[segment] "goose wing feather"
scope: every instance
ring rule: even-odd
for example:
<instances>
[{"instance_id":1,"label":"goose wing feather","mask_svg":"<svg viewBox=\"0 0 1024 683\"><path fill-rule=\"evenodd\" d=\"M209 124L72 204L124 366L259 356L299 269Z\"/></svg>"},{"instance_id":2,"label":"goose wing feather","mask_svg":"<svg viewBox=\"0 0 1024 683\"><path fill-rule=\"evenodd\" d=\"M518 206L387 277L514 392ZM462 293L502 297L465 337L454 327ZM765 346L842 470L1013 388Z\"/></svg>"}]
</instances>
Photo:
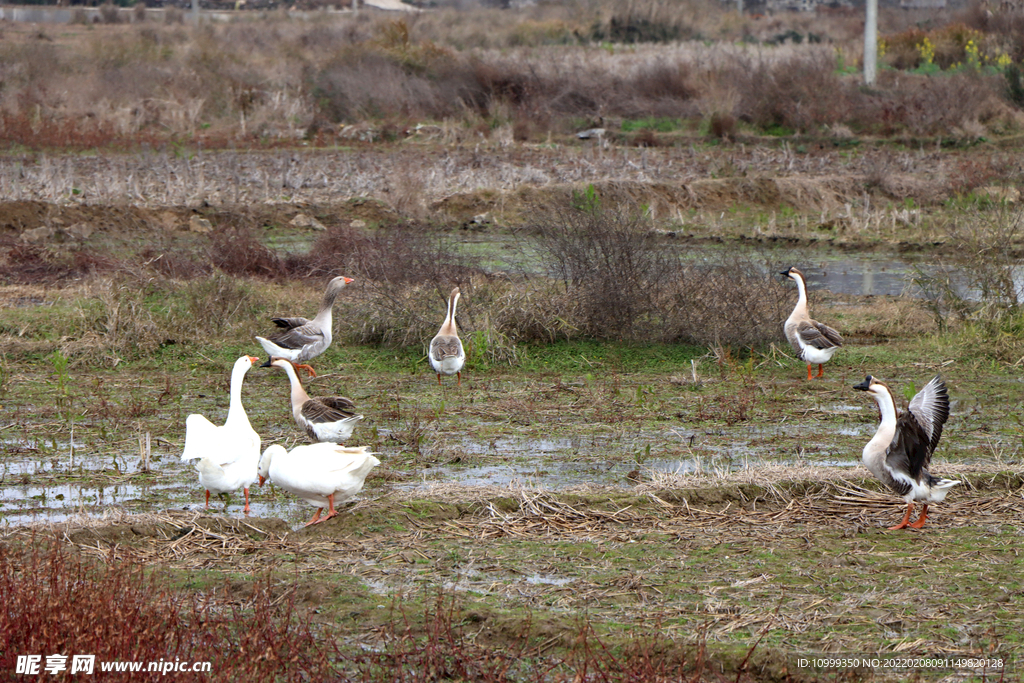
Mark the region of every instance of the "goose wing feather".
<instances>
[{"instance_id":1,"label":"goose wing feather","mask_svg":"<svg viewBox=\"0 0 1024 683\"><path fill-rule=\"evenodd\" d=\"M282 348L296 350L312 344L323 343L326 341L323 330L311 323L303 325L275 334L269 337L270 341Z\"/></svg>"},{"instance_id":2,"label":"goose wing feather","mask_svg":"<svg viewBox=\"0 0 1024 683\"><path fill-rule=\"evenodd\" d=\"M820 349L824 349L842 346L843 342L842 336L834 329L822 323L811 320L802 322L797 326L797 333L804 344Z\"/></svg>"},{"instance_id":3,"label":"goose wing feather","mask_svg":"<svg viewBox=\"0 0 1024 683\"><path fill-rule=\"evenodd\" d=\"M949 402L948 391L940 375L936 375L923 389L914 396L910 403L908 412L923 432L926 439L928 450L923 466L927 466L942 434L943 427L949 416Z\"/></svg>"},{"instance_id":4,"label":"goose wing feather","mask_svg":"<svg viewBox=\"0 0 1024 683\"><path fill-rule=\"evenodd\" d=\"M318 423L333 422L355 416L355 405L351 400L345 397L320 397L311 399L302 405L301 415L311 423Z\"/></svg>"},{"instance_id":5,"label":"goose wing feather","mask_svg":"<svg viewBox=\"0 0 1024 683\"><path fill-rule=\"evenodd\" d=\"M270 320L278 327L284 329L292 329L304 326L312 322L308 319L303 317L277 317Z\"/></svg>"},{"instance_id":6,"label":"goose wing feather","mask_svg":"<svg viewBox=\"0 0 1024 683\"><path fill-rule=\"evenodd\" d=\"M895 434L886 451L885 465L895 481L908 483L920 481L924 470L930 461L931 451L927 434L918 422L908 411L901 414L897 420ZM902 496L908 489L898 491Z\"/></svg>"},{"instance_id":7,"label":"goose wing feather","mask_svg":"<svg viewBox=\"0 0 1024 683\"><path fill-rule=\"evenodd\" d=\"M430 350L431 355L436 361L440 361L447 357L458 356L462 350L461 342L457 336L437 336L431 341Z\"/></svg>"}]
</instances>

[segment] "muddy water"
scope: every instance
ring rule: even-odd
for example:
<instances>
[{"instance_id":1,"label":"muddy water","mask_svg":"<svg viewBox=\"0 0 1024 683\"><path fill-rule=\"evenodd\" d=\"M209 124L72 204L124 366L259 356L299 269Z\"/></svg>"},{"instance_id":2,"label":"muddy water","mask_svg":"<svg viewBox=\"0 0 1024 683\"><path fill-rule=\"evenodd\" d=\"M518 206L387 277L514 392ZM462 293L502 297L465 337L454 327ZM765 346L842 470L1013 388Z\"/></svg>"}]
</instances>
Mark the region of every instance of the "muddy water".
<instances>
[{"instance_id":1,"label":"muddy water","mask_svg":"<svg viewBox=\"0 0 1024 683\"><path fill-rule=\"evenodd\" d=\"M811 288L828 290L838 294L857 295L920 296L920 290L913 286L912 279L916 267L921 267L926 273L934 268L919 258L898 258L886 253L847 254L819 249L786 249L784 253L762 252L740 247L756 260L768 258L779 263L779 270L788 265L796 265L807 275ZM529 239L487 234L460 236L459 249L480 266L489 270L540 272L544 270L537 244ZM724 248L715 246L694 247L689 245L680 248L671 240L666 242L668 248L678 249L683 260L706 259L712 262L727 253ZM728 254L735 254L736 247L730 245ZM766 270L765 276L778 276ZM1020 275L1024 283L1024 271Z\"/></svg>"}]
</instances>

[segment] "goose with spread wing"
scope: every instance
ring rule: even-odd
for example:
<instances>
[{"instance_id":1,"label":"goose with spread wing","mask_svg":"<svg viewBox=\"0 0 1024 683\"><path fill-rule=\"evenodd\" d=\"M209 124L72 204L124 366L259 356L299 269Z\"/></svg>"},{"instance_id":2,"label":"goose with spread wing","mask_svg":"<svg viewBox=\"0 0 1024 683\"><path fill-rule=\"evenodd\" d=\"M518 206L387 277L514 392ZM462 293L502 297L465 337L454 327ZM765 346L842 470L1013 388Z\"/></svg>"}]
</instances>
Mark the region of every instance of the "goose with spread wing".
<instances>
[{"instance_id":1,"label":"goose with spread wing","mask_svg":"<svg viewBox=\"0 0 1024 683\"><path fill-rule=\"evenodd\" d=\"M199 474L199 481L206 491L206 507L209 508L210 493L228 493L243 487L245 499L244 513L250 512L249 487L256 479L260 455L261 439L251 426L241 401L241 389L244 377L250 368L260 360L256 357L245 355L237 359L233 367L230 384L230 399L227 417L223 425L215 425L202 415L193 413L186 418L185 444L181 457L182 461L198 460L196 467Z\"/></svg>"},{"instance_id":2,"label":"goose with spread wing","mask_svg":"<svg viewBox=\"0 0 1024 683\"><path fill-rule=\"evenodd\" d=\"M876 401L880 414L880 423L875 435L864 448L862 456L865 466L888 487L907 501L907 511L901 523L889 529L894 530L909 527L921 529L926 521L929 503L942 502L949 489L961 482L934 477L927 469L949 415L949 394L941 376L936 375L911 401L907 410L898 415L895 399L889 387L870 376L853 388L868 392ZM923 502L923 508L916 522L909 523L915 502Z\"/></svg>"},{"instance_id":3,"label":"goose with spread wing","mask_svg":"<svg viewBox=\"0 0 1024 683\"><path fill-rule=\"evenodd\" d=\"M432 339L429 349L429 356L430 364L437 374L438 383L441 384L441 374L449 375L456 374L458 378L457 384L461 384L461 370L465 362L466 356L463 346L459 337L455 321L457 303L460 297L460 290L457 286L451 291L447 307L447 315L437 335Z\"/></svg>"},{"instance_id":4,"label":"goose with spread wing","mask_svg":"<svg viewBox=\"0 0 1024 683\"><path fill-rule=\"evenodd\" d=\"M381 462L365 447L343 447L333 443L318 443L298 446L289 451L277 444L267 447L259 463L259 481L261 486L268 479L281 488L301 498L317 508L316 512L306 526L325 521L337 515L335 507L355 496L363 487L367 474ZM324 507L329 507L326 517L320 516Z\"/></svg>"},{"instance_id":5,"label":"goose with spread wing","mask_svg":"<svg viewBox=\"0 0 1024 683\"><path fill-rule=\"evenodd\" d=\"M331 345L333 322L332 311L336 299L343 288L354 280L343 275L332 279L327 285L320 308L314 319L310 320L303 317L293 317L273 318L272 321L280 330L265 338L257 335L256 339L270 356L287 359L308 372L310 376L315 376L315 372L307 362L324 352Z\"/></svg>"},{"instance_id":6,"label":"goose with spread wing","mask_svg":"<svg viewBox=\"0 0 1024 683\"><path fill-rule=\"evenodd\" d=\"M823 364L829 361L837 350L843 345L843 337L834 329L809 317L805 278L803 274L793 266L779 274L796 281L798 289L798 300L796 306L784 325L785 335L799 358L807 363L808 380L812 379L812 364L818 364L818 378L823 377Z\"/></svg>"},{"instance_id":7,"label":"goose with spread wing","mask_svg":"<svg viewBox=\"0 0 1024 683\"><path fill-rule=\"evenodd\" d=\"M352 400L346 397L310 397L303 387L292 362L281 358L270 358L262 367L279 367L285 370L290 381L292 414L295 421L314 442L330 442L342 445L351 435L357 423L363 419L363 415L355 414L355 406Z\"/></svg>"}]
</instances>

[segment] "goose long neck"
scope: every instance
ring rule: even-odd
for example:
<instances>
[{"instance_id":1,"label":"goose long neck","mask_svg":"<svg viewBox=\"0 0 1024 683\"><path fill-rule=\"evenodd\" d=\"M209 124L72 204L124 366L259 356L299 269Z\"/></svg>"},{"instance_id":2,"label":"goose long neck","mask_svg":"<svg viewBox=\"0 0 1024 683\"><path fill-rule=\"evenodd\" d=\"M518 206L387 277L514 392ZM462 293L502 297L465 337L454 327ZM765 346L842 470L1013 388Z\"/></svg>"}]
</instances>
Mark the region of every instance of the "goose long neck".
<instances>
[{"instance_id":1,"label":"goose long neck","mask_svg":"<svg viewBox=\"0 0 1024 683\"><path fill-rule=\"evenodd\" d=\"M315 321L322 324L332 320L332 316L333 306L340 292L340 288L331 287L326 290L317 314L315 317Z\"/></svg>"},{"instance_id":2,"label":"goose long neck","mask_svg":"<svg viewBox=\"0 0 1024 683\"><path fill-rule=\"evenodd\" d=\"M884 388L880 393L876 393L875 397L880 413L880 422L879 429L891 430L895 430L897 419L897 412L895 402L888 388Z\"/></svg>"},{"instance_id":3,"label":"goose long neck","mask_svg":"<svg viewBox=\"0 0 1024 683\"><path fill-rule=\"evenodd\" d=\"M806 313L808 304L806 288L803 276L798 274L795 278L798 290L798 300L794 311L802 311Z\"/></svg>"},{"instance_id":4,"label":"goose long neck","mask_svg":"<svg viewBox=\"0 0 1024 683\"><path fill-rule=\"evenodd\" d=\"M300 406L310 399L303 387L291 363L285 363L283 366L289 378L291 390L291 401L293 406Z\"/></svg>"},{"instance_id":5,"label":"goose long neck","mask_svg":"<svg viewBox=\"0 0 1024 683\"><path fill-rule=\"evenodd\" d=\"M249 421L241 400L241 390L244 378L246 373L249 368L244 365L236 365L232 372L230 387L230 397L228 414L226 419L226 423L233 423L236 421L249 425Z\"/></svg>"},{"instance_id":6,"label":"goose long neck","mask_svg":"<svg viewBox=\"0 0 1024 683\"><path fill-rule=\"evenodd\" d=\"M441 334L457 335L457 329L455 321L456 309L457 304L460 294L456 293L449 298L447 311L447 315L441 330Z\"/></svg>"}]
</instances>

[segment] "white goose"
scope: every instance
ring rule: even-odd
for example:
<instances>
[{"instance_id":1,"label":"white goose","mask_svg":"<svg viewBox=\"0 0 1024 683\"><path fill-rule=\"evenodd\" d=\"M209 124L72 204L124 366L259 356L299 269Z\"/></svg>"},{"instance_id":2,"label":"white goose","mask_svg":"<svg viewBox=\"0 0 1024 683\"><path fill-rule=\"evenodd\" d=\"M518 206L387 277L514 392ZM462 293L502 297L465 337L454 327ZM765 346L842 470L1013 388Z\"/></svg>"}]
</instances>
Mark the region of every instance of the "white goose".
<instances>
[{"instance_id":1,"label":"white goose","mask_svg":"<svg viewBox=\"0 0 1024 683\"><path fill-rule=\"evenodd\" d=\"M446 317L437 335L432 339L429 349L429 362L437 374L438 383L441 384L441 374L449 375L456 374L458 378L458 384L461 385L461 370L464 364L466 356L463 346L459 338L455 321L457 303L460 296L460 290L457 286L452 291L449 298Z\"/></svg>"},{"instance_id":2,"label":"white goose","mask_svg":"<svg viewBox=\"0 0 1024 683\"><path fill-rule=\"evenodd\" d=\"M278 486L317 507L317 511L306 526L325 521L337 515L335 507L355 496L363 487L366 475L381 462L365 447L344 447L331 443L319 443L294 447L289 453L280 445L275 444L268 447L259 462L259 481L261 486L268 479ZM329 507L328 514L321 519L321 513L325 506Z\"/></svg>"},{"instance_id":3,"label":"white goose","mask_svg":"<svg viewBox=\"0 0 1024 683\"><path fill-rule=\"evenodd\" d=\"M927 516L928 504L943 501L948 490L961 482L938 478L930 474L927 469L949 414L949 400L946 386L937 374L910 402L908 410L897 416L896 404L891 391L886 385L869 376L853 388L866 391L873 396L879 408L881 420L877 432L863 449L863 462L872 474L905 499L908 505L906 513L901 523L889 529L894 530L907 527L920 528L924 526ZM915 523L908 523L916 500L925 504Z\"/></svg>"},{"instance_id":4,"label":"white goose","mask_svg":"<svg viewBox=\"0 0 1024 683\"><path fill-rule=\"evenodd\" d=\"M196 467L199 474L199 481L206 491L206 507L209 508L210 493L227 493L243 487L245 499L244 513L250 512L249 485L256 480L260 453L261 439L252 428L241 401L241 386L246 373L260 359L246 355L238 358L233 367L230 385L230 400L227 418L223 425L217 427L201 414L192 414L187 417L184 449L181 456L181 461L198 460Z\"/></svg>"},{"instance_id":5,"label":"white goose","mask_svg":"<svg viewBox=\"0 0 1024 683\"><path fill-rule=\"evenodd\" d=\"M291 361L307 371L311 377L316 375L313 369L305 362L323 353L331 345L333 323L332 312L334 303L341 290L354 280L343 275L332 279L327 285L319 311L312 320L301 317L271 318L272 321L280 330L266 338L257 336L256 339L270 356L283 358Z\"/></svg>"},{"instance_id":6,"label":"white goose","mask_svg":"<svg viewBox=\"0 0 1024 683\"><path fill-rule=\"evenodd\" d=\"M812 380L812 365L816 363L819 367L817 378L823 377L823 364L829 361L843 343L842 337L835 329L810 318L808 309L805 279L802 273L793 266L779 274L794 280L798 287L798 300L796 306L784 325L785 335L799 358L808 364L808 380Z\"/></svg>"},{"instance_id":7,"label":"white goose","mask_svg":"<svg viewBox=\"0 0 1024 683\"><path fill-rule=\"evenodd\" d=\"M285 370L290 381L292 414L296 422L314 442L330 442L342 445L351 435L357 423L363 419L363 415L355 414L355 406L351 399L344 397L310 397L304 389L291 361L279 358L270 358L262 367L279 367Z\"/></svg>"}]
</instances>

